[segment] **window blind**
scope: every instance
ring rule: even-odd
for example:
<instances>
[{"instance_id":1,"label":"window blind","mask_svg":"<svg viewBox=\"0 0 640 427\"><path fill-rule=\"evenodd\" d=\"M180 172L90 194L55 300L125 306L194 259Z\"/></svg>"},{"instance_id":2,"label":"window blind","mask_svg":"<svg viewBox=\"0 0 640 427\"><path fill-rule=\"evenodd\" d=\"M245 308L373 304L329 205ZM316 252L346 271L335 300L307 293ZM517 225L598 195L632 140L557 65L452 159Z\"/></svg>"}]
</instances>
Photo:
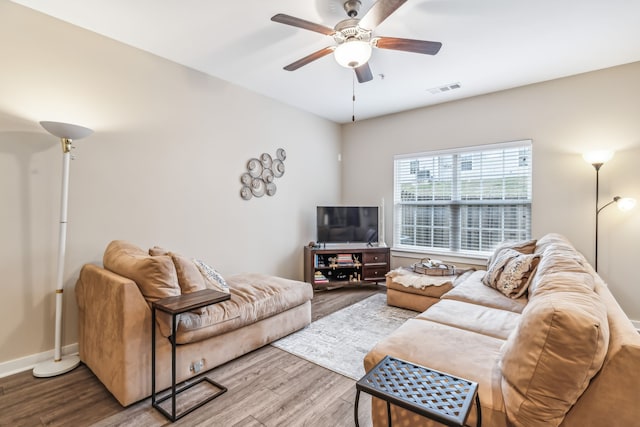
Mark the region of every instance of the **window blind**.
<instances>
[{"instance_id":1,"label":"window blind","mask_svg":"<svg viewBox=\"0 0 640 427\"><path fill-rule=\"evenodd\" d=\"M490 252L500 241L529 239L531 234L531 210L532 176L531 139L493 145L398 156L394 157L394 248L418 251L445 251L459 253L483 254Z\"/></svg>"}]
</instances>

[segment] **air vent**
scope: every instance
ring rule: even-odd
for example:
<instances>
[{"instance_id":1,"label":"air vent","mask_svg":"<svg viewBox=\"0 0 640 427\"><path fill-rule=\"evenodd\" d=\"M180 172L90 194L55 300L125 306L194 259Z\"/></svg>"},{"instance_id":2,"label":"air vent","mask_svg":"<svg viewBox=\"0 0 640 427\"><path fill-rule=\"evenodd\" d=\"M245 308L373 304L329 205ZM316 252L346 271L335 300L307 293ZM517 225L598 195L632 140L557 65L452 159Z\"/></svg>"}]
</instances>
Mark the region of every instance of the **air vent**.
<instances>
[{"instance_id":1,"label":"air vent","mask_svg":"<svg viewBox=\"0 0 640 427\"><path fill-rule=\"evenodd\" d=\"M454 90L461 88L461 84L458 82L454 83L453 83L446 85L429 89L427 90L432 94L436 94L448 92Z\"/></svg>"}]
</instances>

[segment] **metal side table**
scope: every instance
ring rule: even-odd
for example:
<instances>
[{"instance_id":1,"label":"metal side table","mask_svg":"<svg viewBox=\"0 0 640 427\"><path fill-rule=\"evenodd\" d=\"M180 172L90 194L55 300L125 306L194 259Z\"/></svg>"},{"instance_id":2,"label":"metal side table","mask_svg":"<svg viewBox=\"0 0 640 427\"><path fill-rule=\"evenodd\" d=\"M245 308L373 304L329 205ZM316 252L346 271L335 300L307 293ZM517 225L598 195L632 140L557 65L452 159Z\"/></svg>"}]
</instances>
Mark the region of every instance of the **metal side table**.
<instances>
[{"instance_id":1,"label":"metal side table","mask_svg":"<svg viewBox=\"0 0 640 427\"><path fill-rule=\"evenodd\" d=\"M176 343L175 339L177 324L176 320L179 314L221 302L230 299L230 294L209 289L177 296L164 298L152 303L152 401L152 406L173 422L177 420L214 399L227 391L227 388L204 376L192 382L187 382L178 389L176 385ZM172 372L171 393L158 399L156 394L156 309L172 316L172 333L170 338L172 346ZM177 414L176 409L176 395L198 384L205 381L219 389L219 391ZM172 402L171 413L159 405L170 398Z\"/></svg>"},{"instance_id":2,"label":"metal side table","mask_svg":"<svg viewBox=\"0 0 640 427\"><path fill-rule=\"evenodd\" d=\"M428 418L450 426L463 427L470 412L472 404L475 399L477 414L477 427L481 427L481 408L478 393L478 384L474 382L391 357L387 355L369 372L356 383L355 418L356 427L359 427L358 414L358 405L361 390L387 402L387 409L388 427L392 426L390 405L393 404Z\"/></svg>"}]
</instances>

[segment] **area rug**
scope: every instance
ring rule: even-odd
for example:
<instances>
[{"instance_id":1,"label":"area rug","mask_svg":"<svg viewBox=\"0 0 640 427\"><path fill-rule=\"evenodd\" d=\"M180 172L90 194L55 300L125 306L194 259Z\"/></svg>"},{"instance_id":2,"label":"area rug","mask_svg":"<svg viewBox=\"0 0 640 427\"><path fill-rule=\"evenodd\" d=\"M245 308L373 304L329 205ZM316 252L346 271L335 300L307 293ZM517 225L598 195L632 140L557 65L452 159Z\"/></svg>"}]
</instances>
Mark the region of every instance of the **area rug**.
<instances>
[{"instance_id":1,"label":"area rug","mask_svg":"<svg viewBox=\"0 0 640 427\"><path fill-rule=\"evenodd\" d=\"M271 344L276 347L355 380L359 380L364 374L363 360L366 354L374 347L376 343L399 327L408 319L417 316L416 312L386 305L386 295L380 293L322 318L312 323L304 329L281 339Z\"/></svg>"}]
</instances>

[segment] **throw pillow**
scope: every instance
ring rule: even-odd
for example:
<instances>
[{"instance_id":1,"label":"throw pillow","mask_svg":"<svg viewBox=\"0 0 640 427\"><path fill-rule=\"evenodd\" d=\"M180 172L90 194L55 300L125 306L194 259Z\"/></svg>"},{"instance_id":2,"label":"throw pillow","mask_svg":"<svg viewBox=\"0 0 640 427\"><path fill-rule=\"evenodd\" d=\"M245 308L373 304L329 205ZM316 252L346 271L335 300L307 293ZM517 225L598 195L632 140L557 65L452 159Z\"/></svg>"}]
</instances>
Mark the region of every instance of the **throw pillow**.
<instances>
[{"instance_id":1,"label":"throw pillow","mask_svg":"<svg viewBox=\"0 0 640 427\"><path fill-rule=\"evenodd\" d=\"M508 248L499 252L488 269L483 279L483 284L496 289L505 295L511 298L518 298L526 292L528 285L539 262L539 254L523 254L513 249Z\"/></svg>"},{"instance_id":2,"label":"throw pillow","mask_svg":"<svg viewBox=\"0 0 640 427\"><path fill-rule=\"evenodd\" d=\"M155 247L150 248L148 252L150 256L155 256L170 255L169 251L167 249L157 246L153 246Z\"/></svg>"},{"instance_id":3,"label":"throw pillow","mask_svg":"<svg viewBox=\"0 0 640 427\"><path fill-rule=\"evenodd\" d=\"M180 254L168 250L162 247L156 246L149 249L149 254L152 256L170 256L174 264L176 270L179 286L181 290L181 293L186 294L201 290L206 289L205 279L196 265L194 261Z\"/></svg>"},{"instance_id":4,"label":"throw pillow","mask_svg":"<svg viewBox=\"0 0 640 427\"><path fill-rule=\"evenodd\" d=\"M175 266L178 278L178 282L182 292L182 294L186 294L206 289L205 281L196 264L190 259L178 254L169 252Z\"/></svg>"},{"instance_id":5,"label":"throw pillow","mask_svg":"<svg viewBox=\"0 0 640 427\"><path fill-rule=\"evenodd\" d=\"M228 293L230 292L228 284L225 280L215 269L204 262L195 258L193 261L196 266L205 280L205 285L209 288L223 292Z\"/></svg>"},{"instance_id":6,"label":"throw pillow","mask_svg":"<svg viewBox=\"0 0 640 427\"><path fill-rule=\"evenodd\" d=\"M495 259L496 256L502 251L506 249L512 249L517 251L523 254L532 254L536 248L537 240L531 239L532 240L514 241L505 241L499 244L487 261L487 268L489 268Z\"/></svg>"},{"instance_id":7,"label":"throw pillow","mask_svg":"<svg viewBox=\"0 0 640 427\"><path fill-rule=\"evenodd\" d=\"M106 269L135 281L147 301L152 302L167 297L180 295L180 289L178 283L175 267L170 257L166 256L150 256L138 247L126 241L117 240L109 243L103 257L103 264Z\"/></svg>"},{"instance_id":8,"label":"throw pillow","mask_svg":"<svg viewBox=\"0 0 640 427\"><path fill-rule=\"evenodd\" d=\"M153 302L166 297L178 296L181 292L174 264L170 256L151 256L140 248L126 241L118 240L109 243L103 257L103 264L106 269L133 280L137 285L147 302ZM163 336L168 337L171 333L171 317L166 313L158 312L157 322Z\"/></svg>"}]
</instances>

